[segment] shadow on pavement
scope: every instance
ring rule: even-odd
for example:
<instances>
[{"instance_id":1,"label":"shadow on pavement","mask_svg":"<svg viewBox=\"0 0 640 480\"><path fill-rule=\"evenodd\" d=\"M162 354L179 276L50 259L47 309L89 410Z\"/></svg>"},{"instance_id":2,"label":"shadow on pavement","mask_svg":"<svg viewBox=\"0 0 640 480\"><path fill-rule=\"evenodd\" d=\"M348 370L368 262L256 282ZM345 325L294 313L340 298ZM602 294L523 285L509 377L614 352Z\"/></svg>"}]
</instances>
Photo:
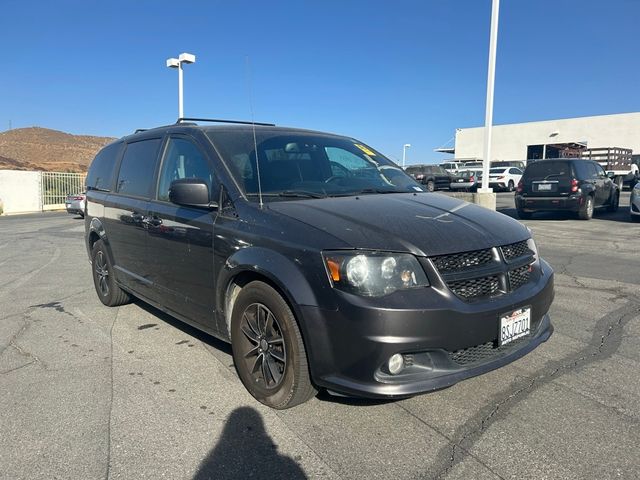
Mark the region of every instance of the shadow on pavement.
<instances>
[{"instance_id":1,"label":"shadow on pavement","mask_svg":"<svg viewBox=\"0 0 640 480\"><path fill-rule=\"evenodd\" d=\"M288 479L307 479L302 469L293 459L278 453L276 445L265 430L262 418L257 411L249 407L242 407L233 411L227 419L221 438L214 448L202 462L193 480L208 480L257 478Z\"/></svg>"},{"instance_id":2,"label":"shadow on pavement","mask_svg":"<svg viewBox=\"0 0 640 480\"><path fill-rule=\"evenodd\" d=\"M206 344L219 350L231 356L232 353L230 344L219 339L190 325L175 318L148 304L142 300L134 298L134 302L137 306L166 323L199 340Z\"/></svg>"}]
</instances>

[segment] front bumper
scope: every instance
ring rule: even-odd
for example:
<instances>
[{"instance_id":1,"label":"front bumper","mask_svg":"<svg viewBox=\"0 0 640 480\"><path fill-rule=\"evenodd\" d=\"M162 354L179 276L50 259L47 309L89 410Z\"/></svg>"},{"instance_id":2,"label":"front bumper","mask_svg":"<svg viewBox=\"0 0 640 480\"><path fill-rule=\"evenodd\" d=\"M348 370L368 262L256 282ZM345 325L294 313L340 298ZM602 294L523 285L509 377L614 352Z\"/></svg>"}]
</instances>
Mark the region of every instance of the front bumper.
<instances>
[{"instance_id":1,"label":"front bumper","mask_svg":"<svg viewBox=\"0 0 640 480\"><path fill-rule=\"evenodd\" d=\"M562 197L558 196L554 197L535 197L516 195L515 199L516 207L520 210L527 212L548 211L567 211L578 212L584 201L584 197L581 195L575 195Z\"/></svg>"},{"instance_id":2,"label":"front bumper","mask_svg":"<svg viewBox=\"0 0 640 480\"><path fill-rule=\"evenodd\" d=\"M552 269L542 260L543 269L536 280L506 295L476 302L464 302L450 292L433 287L400 293L392 306L383 307L370 304L372 300L342 294L337 311L308 306L301 307L312 378L317 385L342 394L373 398L404 397L447 387L467 378L498 368L523 356L548 339L553 330L548 313L554 294ZM497 342L500 316L525 306L531 307L531 334L502 347L493 347ZM398 375L391 375L386 369L387 360L396 352L405 355L406 368ZM417 309L405 305L420 305Z\"/></svg>"},{"instance_id":3,"label":"front bumper","mask_svg":"<svg viewBox=\"0 0 640 480\"><path fill-rule=\"evenodd\" d=\"M631 196L630 201L630 214L633 216L640 216L640 195L636 194L636 189L634 189Z\"/></svg>"}]
</instances>

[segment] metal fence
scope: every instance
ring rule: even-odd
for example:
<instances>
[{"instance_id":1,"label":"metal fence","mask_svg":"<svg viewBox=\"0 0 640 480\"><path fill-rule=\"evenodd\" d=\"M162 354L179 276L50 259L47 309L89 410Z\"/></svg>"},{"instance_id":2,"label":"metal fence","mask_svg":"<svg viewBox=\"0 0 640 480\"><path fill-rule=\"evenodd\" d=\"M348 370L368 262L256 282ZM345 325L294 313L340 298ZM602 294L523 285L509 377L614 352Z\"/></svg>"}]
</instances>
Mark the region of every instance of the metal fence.
<instances>
[{"instance_id":1,"label":"metal fence","mask_svg":"<svg viewBox=\"0 0 640 480\"><path fill-rule=\"evenodd\" d=\"M66 196L69 194L80 193L84 191L85 187L85 175L78 173L41 172L41 191L43 210L47 207L64 205Z\"/></svg>"}]
</instances>

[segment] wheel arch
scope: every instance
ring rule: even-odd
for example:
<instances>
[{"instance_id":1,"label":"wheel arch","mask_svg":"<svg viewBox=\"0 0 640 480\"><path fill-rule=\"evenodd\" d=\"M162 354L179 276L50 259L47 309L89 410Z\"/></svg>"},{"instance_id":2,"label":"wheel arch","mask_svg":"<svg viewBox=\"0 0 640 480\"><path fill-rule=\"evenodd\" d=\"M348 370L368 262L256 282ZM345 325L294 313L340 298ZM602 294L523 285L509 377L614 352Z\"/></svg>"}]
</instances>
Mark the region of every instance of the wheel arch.
<instances>
[{"instance_id":1,"label":"wheel arch","mask_svg":"<svg viewBox=\"0 0 640 480\"><path fill-rule=\"evenodd\" d=\"M225 262L224 268L218 275L216 293L216 304L220 313L220 318L225 324L218 327L226 330L227 337L231 340L231 318L235 302L239 293L245 285L256 280L262 281L270 286L279 293L291 309L295 317L304 340L306 336L306 325L300 321L302 313L298 305L320 306L321 300L318 294L322 294L323 288L314 288L298 266L292 261L280 253L263 248L248 248L237 252ZM331 288L327 278L326 287ZM309 349L309 344L305 340L305 346Z\"/></svg>"}]
</instances>

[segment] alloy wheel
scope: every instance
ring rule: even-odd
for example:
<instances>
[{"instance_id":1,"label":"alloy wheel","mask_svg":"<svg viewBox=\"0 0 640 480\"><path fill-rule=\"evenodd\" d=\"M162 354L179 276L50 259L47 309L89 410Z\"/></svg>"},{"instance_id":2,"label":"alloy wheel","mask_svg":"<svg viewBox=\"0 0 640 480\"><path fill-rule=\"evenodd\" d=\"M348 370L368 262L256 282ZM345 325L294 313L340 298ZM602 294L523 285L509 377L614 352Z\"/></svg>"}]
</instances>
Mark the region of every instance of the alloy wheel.
<instances>
[{"instance_id":1,"label":"alloy wheel","mask_svg":"<svg viewBox=\"0 0 640 480\"><path fill-rule=\"evenodd\" d=\"M98 251L95 258L94 263L95 272L97 276L98 284L99 289L101 294L106 297L109 293L109 286L108 282L109 278L109 272L107 263L103 251Z\"/></svg>"},{"instance_id":2,"label":"alloy wheel","mask_svg":"<svg viewBox=\"0 0 640 480\"><path fill-rule=\"evenodd\" d=\"M281 328L275 316L263 303L253 303L247 307L243 313L240 327L245 339L242 350L244 360L248 371L256 383L263 388L270 390L277 388L283 380L286 367L287 358L284 339Z\"/></svg>"}]
</instances>

